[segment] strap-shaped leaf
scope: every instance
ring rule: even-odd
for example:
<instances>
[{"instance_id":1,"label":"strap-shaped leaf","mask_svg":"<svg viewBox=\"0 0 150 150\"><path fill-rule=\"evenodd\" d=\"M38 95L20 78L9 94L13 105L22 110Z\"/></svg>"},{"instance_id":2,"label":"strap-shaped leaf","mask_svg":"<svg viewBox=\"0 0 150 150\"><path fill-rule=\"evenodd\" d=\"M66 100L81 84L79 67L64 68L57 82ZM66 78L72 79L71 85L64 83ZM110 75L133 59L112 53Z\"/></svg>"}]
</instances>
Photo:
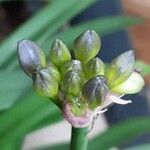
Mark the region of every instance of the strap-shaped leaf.
<instances>
[{"instance_id":1,"label":"strap-shaped leaf","mask_svg":"<svg viewBox=\"0 0 150 150\"><path fill-rule=\"evenodd\" d=\"M51 35L59 29L64 23L70 19L82 10L89 6L91 4L95 2L95 0L88 0L84 1L78 0L74 0L68 1L66 4L66 0L53 0L47 6L36 14L30 19L21 26L16 30L5 40L1 43L0 48L2 54L0 57L0 66L3 67L3 65L7 66L9 65L8 60L9 62L10 58L14 60L15 57L14 57L16 49L16 43L22 39L38 39L41 33L46 32L44 31L48 28L51 28L49 35Z\"/></svg>"},{"instance_id":2,"label":"strap-shaped leaf","mask_svg":"<svg viewBox=\"0 0 150 150\"><path fill-rule=\"evenodd\" d=\"M72 27L67 30L64 31L52 36L51 34L51 30L49 28L48 32L46 29L43 36L47 35L46 34L50 35L44 38L44 40L36 42L39 43L43 50L45 50L48 56L49 52L50 46L52 43L56 38L63 39L64 42L68 45L68 44L71 45L71 44L76 37L82 32L89 29L93 29L97 32L102 36L112 33L134 25L142 23L142 20L138 18L123 16L111 16L107 17L103 17L85 22L78 25ZM9 66L7 66L8 69L12 69L12 66L14 69L16 65L17 67L17 59L16 59L10 64L9 62ZM58 23L60 21L59 19Z\"/></svg>"},{"instance_id":3,"label":"strap-shaped leaf","mask_svg":"<svg viewBox=\"0 0 150 150\"><path fill-rule=\"evenodd\" d=\"M148 64L146 63L141 60L137 60L135 64L135 68L139 69L141 72L140 72L142 76L146 76L150 74L150 64Z\"/></svg>"},{"instance_id":4,"label":"strap-shaped leaf","mask_svg":"<svg viewBox=\"0 0 150 150\"><path fill-rule=\"evenodd\" d=\"M124 143L135 137L136 137L141 134L150 132L150 118L148 117L139 117L137 118L132 118L117 124L112 127L111 127L105 131L101 134L95 137L91 140L89 141L88 146L88 150L107 150L113 147L116 147L123 143ZM61 150L65 150L70 147L68 143L64 143L62 144L52 145L39 148L39 150L49 150L47 149L56 150L54 149ZM133 148L133 150L149 150L149 144L145 146L141 146L142 147L146 149L143 149L136 149ZM127 149L124 150L132 150L132 148L130 149L131 148ZM140 148L140 146L139 147Z\"/></svg>"},{"instance_id":5,"label":"strap-shaped leaf","mask_svg":"<svg viewBox=\"0 0 150 150\"><path fill-rule=\"evenodd\" d=\"M150 121L149 117L140 117L136 118L132 118L130 119L117 124L114 126L110 128L100 135L93 139L89 145L89 149L99 150L100 149L104 150L108 150L108 149L126 142L131 139L143 133L147 133L150 132Z\"/></svg>"},{"instance_id":6,"label":"strap-shaped leaf","mask_svg":"<svg viewBox=\"0 0 150 150\"><path fill-rule=\"evenodd\" d=\"M4 71L0 73L0 111L7 109L13 105L18 99L22 99L23 97L27 96L27 94L31 89L31 80L23 73L24 72L20 70L18 71L13 71L15 72L8 71Z\"/></svg>"},{"instance_id":7,"label":"strap-shaped leaf","mask_svg":"<svg viewBox=\"0 0 150 150\"><path fill-rule=\"evenodd\" d=\"M0 136L4 138L1 138L0 141L0 148L1 148L6 145L9 141L22 137L34 128L35 129L36 129L43 126L43 125L52 123L61 119L60 114L60 113L57 107L48 100L47 102L46 99L46 98L41 97L34 93L35 94L32 93L25 99L9 110L1 116L0 117L1 126L0 129Z\"/></svg>"}]
</instances>

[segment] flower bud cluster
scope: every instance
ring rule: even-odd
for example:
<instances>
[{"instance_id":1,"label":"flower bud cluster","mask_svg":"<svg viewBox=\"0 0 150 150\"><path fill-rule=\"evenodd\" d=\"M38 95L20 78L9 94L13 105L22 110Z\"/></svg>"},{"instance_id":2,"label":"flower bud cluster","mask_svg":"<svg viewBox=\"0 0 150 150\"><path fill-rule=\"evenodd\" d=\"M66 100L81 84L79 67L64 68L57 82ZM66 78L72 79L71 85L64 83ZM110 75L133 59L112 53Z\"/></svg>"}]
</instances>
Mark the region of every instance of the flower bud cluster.
<instances>
[{"instance_id":1,"label":"flower bud cluster","mask_svg":"<svg viewBox=\"0 0 150 150\"><path fill-rule=\"evenodd\" d=\"M31 41L27 40L23 40L18 43L18 55L20 64L25 73L32 78L34 88L42 95L53 98L54 97L58 97L60 103L61 103L64 116L72 126L77 127L84 127L89 125L92 121L95 115L104 112L106 107L113 103L123 104L127 104L131 102L130 100L124 100L120 97L125 94L131 94L139 92L144 86L144 81L140 74L134 71L134 54L132 50L126 52L120 55L115 59L114 59L110 65L105 65L103 61L99 58L95 57L100 50L101 42L100 38L96 32L92 30L87 30L75 39L73 48L74 58L72 58L69 50L65 44L61 40L57 39L53 42L48 59L47 61L44 52L36 44Z\"/></svg>"}]
</instances>

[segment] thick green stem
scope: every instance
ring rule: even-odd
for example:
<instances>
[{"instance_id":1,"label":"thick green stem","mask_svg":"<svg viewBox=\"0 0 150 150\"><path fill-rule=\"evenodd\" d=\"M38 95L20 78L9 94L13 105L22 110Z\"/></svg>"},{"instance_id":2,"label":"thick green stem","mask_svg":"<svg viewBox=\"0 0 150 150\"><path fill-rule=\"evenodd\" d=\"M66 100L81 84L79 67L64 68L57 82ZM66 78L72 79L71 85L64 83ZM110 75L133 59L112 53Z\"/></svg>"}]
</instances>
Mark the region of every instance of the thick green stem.
<instances>
[{"instance_id":1,"label":"thick green stem","mask_svg":"<svg viewBox=\"0 0 150 150\"><path fill-rule=\"evenodd\" d=\"M87 134L88 128L76 128L72 127L71 138L70 150L87 150L87 142L88 142L87 138Z\"/></svg>"}]
</instances>

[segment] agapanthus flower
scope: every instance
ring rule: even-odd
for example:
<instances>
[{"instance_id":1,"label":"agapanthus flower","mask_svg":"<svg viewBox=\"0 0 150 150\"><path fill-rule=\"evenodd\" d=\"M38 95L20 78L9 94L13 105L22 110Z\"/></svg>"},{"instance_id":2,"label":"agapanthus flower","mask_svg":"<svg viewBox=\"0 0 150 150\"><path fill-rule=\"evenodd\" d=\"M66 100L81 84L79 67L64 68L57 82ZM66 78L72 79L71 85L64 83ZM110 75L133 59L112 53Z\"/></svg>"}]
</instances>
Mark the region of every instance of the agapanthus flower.
<instances>
[{"instance_id":1,"label":"agapanthus flower","mask_svg":"<svg viewBox=\"0 0 150 150\"><path fill-rule=\"evenodd\" d=\"M131 100L125 100L121 98L126 94L132 94L137 93L142 90L144 84L144 80L139 72L135 71L134 66L135 60L134 56L134 52L130 50L120 55L116 58L110 64L106 64L99 58L95 57L99 51L101 46L101 42L100 38L96 32L92 30L88 30L84 32L75 40L73 50L75 58L71 60L71 55L66 45L60 40L55 40L50 50L50 56L47 62L43 52L36 44L28 40L23 40L18 43L18 50L19 60L20 64L25 72L27 74L32 78L34 87L37 91L39 93L50 98L58 98L56 104L58 101L64 117L72 126L80 128L88 126L92 123L94 118L96 118L98 114L104 113L110 105L115 104L119 104L123 105L128 104L132 102Z\"/></svg>"}]
</instances>

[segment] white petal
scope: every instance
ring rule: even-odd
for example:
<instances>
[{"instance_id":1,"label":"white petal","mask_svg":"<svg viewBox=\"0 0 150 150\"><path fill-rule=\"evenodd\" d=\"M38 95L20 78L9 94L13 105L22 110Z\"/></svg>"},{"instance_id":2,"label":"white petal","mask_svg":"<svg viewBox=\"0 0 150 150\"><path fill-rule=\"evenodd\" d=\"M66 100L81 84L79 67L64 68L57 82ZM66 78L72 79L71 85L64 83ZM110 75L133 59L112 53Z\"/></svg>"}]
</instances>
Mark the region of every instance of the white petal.
<instances>
[{"instance_id":1,"label":"white petal","mask_svg":"<svg viewBox=\"0 0 150 150\"><path fill-rule=\"evenodd\" d=\"M104 113L109 109L104 108L106 109L98 109L100 108L96 109L94 113L97 115Z\"/></svg>"},{"instance_id":2,"label":"white petal","mask_svg":"<svg viewBox=\"0 0 150 150\"><path fill-rule=\"evenodd\" d=\"M130 94L137 93L142 90L142 89L144 85L144 80L140 74L136 72L133 72L131 75L126 81L112 89L111 91L114 93L125 94Z\"/></svg>"},{"instance_id":3,"label":"white petal","mask_svg":"<svg viewBox=\"0 0 150 150\"><path fill-rule=\"evenodd\" d=\"M132 102L131 100L124 100L115 95L111 94L110 93L107 97L107 99L108 99L115 103L125 105L129 103L133 103Z\"/></svg>"}]
</instances>

